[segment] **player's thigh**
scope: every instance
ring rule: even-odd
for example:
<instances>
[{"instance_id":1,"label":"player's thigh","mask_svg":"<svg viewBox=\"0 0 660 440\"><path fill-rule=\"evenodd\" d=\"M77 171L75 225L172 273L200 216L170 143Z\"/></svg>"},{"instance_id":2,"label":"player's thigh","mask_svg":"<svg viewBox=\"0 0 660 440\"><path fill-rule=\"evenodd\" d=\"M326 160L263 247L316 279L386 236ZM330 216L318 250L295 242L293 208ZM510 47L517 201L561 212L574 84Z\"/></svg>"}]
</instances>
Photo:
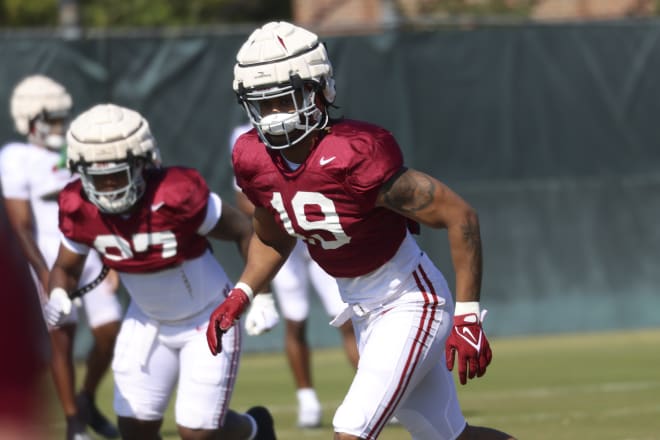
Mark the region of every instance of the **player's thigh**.
<instances>
[{"instance_id":1,"label":"player's thigh","mask_svg":"<svg viewBox=\"0 0 660 440\"><path fill-rule=\"evenodd\" d=\"M121 320L122 314L122 307L111 282L107 278L83 297L83 303L88 322L91 328L95 328L108 323Z\"/></svg>"},{"instance_id":2,"label":"player's thigh","mask_svg":"<svg viewBox=\"0 0 660 440\"><path fill-rule=\"evenodd\" d=\"M333 422L336 431L344 432L366 438L376 437L394 414L397 407L411 395L429 372L439 363L443 361L444 351L444 339L449 319L443 305L431 303L425 304L420 302L403 304L387 307L379 315L355 320L356 333L360 334L360 357L358 371L344 400L336 412Z\"/></svg>"},{"instance_id":3,"label":"player's thigh","mask_svg":"<svg viewBox=\"0 0 660 440\"><path fill-rule=\"evenodd\" d=\"M117 339L112 366L115 387L114 396L114 410L118 416L133 418L141 420L158 420L162 418L177 380L179 368L179 354L177 350L168 347L160 341L157 334L158 329L154 327L146 317L138 312L135 306L131 305L123 322Z\"/></svg>"},{"instance_id":4,"label":"player's thigh","mask_svg":"<svg viewBox=\"0 0 660 440\"><path fill-rule=\"evenodd\" d=\"M309 313L308 280L307 265L304 255L304 243L298 242L290 256L274 278L272 282L273 287L282 316L286 319L294 321L303 321L308 317Z\"/></svg>"},{"instance_id":5,"label":"player's thigh","mask_svg":"<svg viewBox=\"0 0 660 440\"><path fill-rule=\"evenodd\" d=\"M452 374L446 367L443 355L434 366L410 392L396 410L396 416L411 434L413 440L454 439L465 429L466 421L461 411Z\"/></svg>"},{"instance_id":6,"label":"player's thigh","mask_svg":"<svg viewBox=\"0 0 660 440\"><path fill-rule=\"evenodd\" d=\"M175 417L178 425L194 429L217 429L222 423L226 415L237 376L239 365L241 345L241 335L238 325L235 326L222 336L222 351L216 356L211 355L206 340L205 332L190 332L180 354L180 363L181 367L175 409Z\"/></svg>"}]
</instances>

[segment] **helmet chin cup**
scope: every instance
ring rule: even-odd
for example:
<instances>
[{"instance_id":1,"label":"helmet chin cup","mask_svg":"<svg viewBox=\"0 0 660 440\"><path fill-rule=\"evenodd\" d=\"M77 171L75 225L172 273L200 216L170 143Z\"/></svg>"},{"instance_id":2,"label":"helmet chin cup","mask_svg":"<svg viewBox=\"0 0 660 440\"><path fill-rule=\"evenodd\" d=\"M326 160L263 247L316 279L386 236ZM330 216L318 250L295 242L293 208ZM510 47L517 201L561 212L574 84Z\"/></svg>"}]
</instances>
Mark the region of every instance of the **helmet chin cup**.
<instances>
[{"instance_id":1,"label":"helmet chin cup","mask_svg":"<svg viewBox=\"0 0 660 440\"><path fill-rule=\"evenodd\" d=\"M117 191L116 194L97 194L90 198L100 211L107 214L120 214L129 210L138 200L138 195L135 189L131 188L121 191Z\"/></svg>"},{"instance_id":2,"label":"helmet chin cup","mask_svg":"<svg viewBox=\"0 0 660 440\"><path fill-rule=\"evenodd\" d=\"M45 137L44 141L45 145L48 149L59 151L66 145L66 140L63 135L55 134L50 134Z\"/></svg>"},{"instance_id":3,"label":"helmet chin cup","mask_svg":"<svg viewBox=\"0 0 660 440\"><path fill-rule=\"evenodd\" d=\"M292 114L288 113L275 113L263 117L259 122L259 125L264 134L279 136L286 135L296 129L299 124L299 115L296 113Z\"/></svg>"}]
</instances>

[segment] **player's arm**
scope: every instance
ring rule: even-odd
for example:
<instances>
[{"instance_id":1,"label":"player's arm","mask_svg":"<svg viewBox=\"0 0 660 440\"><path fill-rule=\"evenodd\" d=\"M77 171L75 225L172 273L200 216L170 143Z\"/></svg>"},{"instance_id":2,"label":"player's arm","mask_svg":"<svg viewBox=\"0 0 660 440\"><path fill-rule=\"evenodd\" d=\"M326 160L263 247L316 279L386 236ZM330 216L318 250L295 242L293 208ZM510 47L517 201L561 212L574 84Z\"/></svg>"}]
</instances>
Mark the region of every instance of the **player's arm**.
<instances>
[{"instance_id":1,"label":"player's arm","mask_svg":"<svg viewBox=\"0 0 660 440\"><path fill-rule=\"evenodd\" d=\"M48 285L48 291L51 292L55 288L61 288L71 294L76 288L83 270L84 264L86 259L86 255L77 253L72 251L62 244L60 244L57 258L51 270Z\"/></svg>"},{"instance_id":2,"label":"player's arm","mask_svg":"<svg viewBox=\"0 0 660 440\"><path fill-rule=\"evenodd\" d=\"M207 235L220 240L233 241L236 243L243 258L247 260L248 249L253 230L251 222L248 216L247 216L238 209L226 203L222 203L222 212L215 226L209 231Z\"/></svg>"},{"instance_id":3,"label":"player's arm","mask_svg":"<svg viewBox=\"0 0 660 440\"><path fill-rule=\"evenodd\" d=\"M271 213L263 207L256 207L253 218L254 231L250 241L246 264L244 270L235 286L224 301L212 312L207 330L207 342L211 352L214 356L221 351L221 337L245 311L254 297L254 292L263 291L282 265L295 245L296 239L280 229Z\"/></svg>"},{"instance_id":4,"label":"player's arm","mask_svg":"<svg viewBox=\"0 0 660 440\"><path fill-rule=\"evenodd\" d=\"M47 321L51 326L55 326L59 324L71 313L72 303L69 297L76 288L82 272L86 258L86 254L80 254L72 251L62 244L60 246L57 258L51 270L48 282L49 301L44 308L44 313Z\"/></svg>"},{"instance_id":5,"label":"player's arm","mask_svg":"<svg viewBox=\"0 0 660 440\"><path fill-rule=\"evenodd\" d=\"M248 198L242 191L238 190L235 193L235 199L237 208L242 212L251 218L254 214L255 207Z\"/></svg>"},{"instance_id":6,"label":"player's arm","mask_svg":"<svg viewBox=\"0 0 660 440\"><path fill-rule=\"evenodd\" d=\"M35 228L30 205L29 200L25 199L17 199L5 198L4 203L8 219L16 236L22 251L37 275L44 289L47 289L48 279L48 266L37 244L34 232Z\"/></svg>"},{"instance_id":7,"label":"player's arm","mask_svg":"<svg viewBox=\"0 0 660 440\"><path fill-rule=\"evenodd\" d=\"M376 206L385 207L430 227L447 229L453 265L456 273L456 300L460 302L470 302L479 301L482 275L482 250L478 217L474 209L458 195L443 183L432 177L417 170L404 168L385 183L378 195Z\"/></svg>"},{"instance_id":8,"label":"player's arm","mask_svg":"<svg viewBox=\"0 0 660 440\"><path fill-rule=\"evenodd\" d=\"M244 327L248 335L253 336L261 335L273 329L279 322L279 313L276 306L275 299L272 293L272 286L270 285L260 290L259 295L256 295L245 315L244 323ZM255 206L236 184L235 186L235 202L238 209L250 218L254 217Z\"/></svg>"},{"instance_id":9,"label":"player's arm","mask_svg":"<svg viewBox=\"0 0 660 440\"><path fill-rule=\"evenodd\" d=\"M378 195L377 204L389 208L423 224L436 228L447 228L451 253L456 275L456 303L453 327L447 339L445 359L449 370L453 369L457 357L459 379L462 384L466 384L467 380L484 374L493 356L482 326L486 311L481 312L479 304L482 273L482 252L478 217L474 209L448 187L436 179L421 172L404 168L390 179L383 187Z\"/></svg>"},{"instance_id":10,"label":"player's arm","mask_svg":"<svg viewBox=\"0 0 660 440\"><path fill-rule=\"evenodd\" d=\"M254 212L253 219L254 233L251 240L246 266L240 280L258 289L265 289L270 281L277 273L290 254L296 243L296 238L287 234L277 223L270 211L262 207L257 207Z\"/></svg>"}]
</instances>

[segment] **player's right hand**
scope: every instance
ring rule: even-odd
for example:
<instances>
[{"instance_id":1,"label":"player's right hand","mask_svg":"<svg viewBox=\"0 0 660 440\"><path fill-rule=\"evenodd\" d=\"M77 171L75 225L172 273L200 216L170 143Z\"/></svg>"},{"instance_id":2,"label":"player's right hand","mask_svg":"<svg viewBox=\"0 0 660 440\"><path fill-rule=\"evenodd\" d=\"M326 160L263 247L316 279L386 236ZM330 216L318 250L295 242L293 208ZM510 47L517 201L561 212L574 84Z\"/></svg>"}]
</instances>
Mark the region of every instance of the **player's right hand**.
<instances>
[{"instance_id":1,"label":"player's right hand","mask_svg":"<svg viewBox=\"0 0 660 440\"><path fill-rule=\"evenodd\" d=\"M247 334L253 336L260 335L269 331L279 323L279 316L272 293L262 293L255 296L246 315L244 326Z\"/></svg>"},{"instance_id":2,"label":"player's right hand","mask_svg":"<svg viewBox=\"0 0 660 440\"><path fill-rule=\"evenodd\" d=\"M44 306L44 313L47 323L53 327L61 324L70 314L72 310L72 302L69 298L67 292L61 288L54 288L49 295L49 301Z\"/></svg>"},{"instance_id":3,"label":"player's right hand","mask_svg":"<svg viewBox=\"0 0 660 440\"><path fill-rule=\"evenodd\" d=\"M231 328L235 321L239 319L241 315L249 305L250 300L246 292L239 288L233 288L230 292L226 299L212 312L206 333L208 346L211 352L214 356L222 351L221 336Z\"/></svg>"}]
</instances>

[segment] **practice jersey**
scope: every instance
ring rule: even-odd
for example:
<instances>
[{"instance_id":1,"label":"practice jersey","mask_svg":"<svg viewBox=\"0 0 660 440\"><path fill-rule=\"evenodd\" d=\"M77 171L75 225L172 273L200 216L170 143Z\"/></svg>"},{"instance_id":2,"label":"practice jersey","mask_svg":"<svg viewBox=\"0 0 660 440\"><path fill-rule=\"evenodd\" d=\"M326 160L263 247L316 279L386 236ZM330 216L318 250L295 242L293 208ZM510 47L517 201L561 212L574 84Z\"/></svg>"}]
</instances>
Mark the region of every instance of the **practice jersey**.
<instances>
[{"instance_id":1,"label":"practice jersey","mask_svg":"<svg viewBox=\"0 0 660 440\"><path fill-rule=\"evenodd\" d=\"M35 232L38 245L43 254L56 254L59 244L58 213L57 198L59 193L72 178L71 172L64 165L60 153L30 144L22 143L10 143L5 146L0 154L0 174L2 181L3 197L12 199L28 200L32 209L36 229Z\"/></svg>"},{"instance_id":2,"label":"practice jersey","mask_svg":"<svg viewBox=\"0 0 660 440\"><path fill-rule=\"evenodd\" d=\"M6 145L0 153L0 175L2 186L3 198L16 199L29 201L34 221L36 242L49 268L53 265L58 253L60 241L60 232L58 226L58 194L68 183L77 178L65 166L65 159L61 153L31 144L14 142ZM100 273L102 265L97 253L91 253L88 258L80 282L80 286L89 283Z\"/></svg>"},{"instance_id":3,"label":"practice jersey","mask_svg":"<svg viewBox=\"0 0 660 440\"><path fill-rule=\"evenodd\" d=\"M245 133L236 141L232 158L237 182L254 205L267 208L274 216L279 225L289 234L303 239L307 245L311 256L326 272L335 277L357 277L373 271L393 257L407 233L407 219L391 210L375 206L378 193L383 184L403 167L403 157L397 142L389 132L372 124L348 120L344 120L333 125L299 168L292 172L278 151L266 148L254 130Z\"/></svg>"},{"instance_id":4,"label":"practice jersey","mask_svg":"<svg viewBox=\"0 0 660 440\"><path fill-rule=\"evenodd\" d=\"M74 181L66 186L59 196L60 212L60 228L64 236L71 241L96 249L106 265L120 272L133 273L146 273L159 271L180 265L184 261L201 256L210 246L206 237L196 233L205 218L210 192L202 176L196 170L180 167L146 169L143 173L146 184L145 192L129 215L113 214L101 214L95 205L85 198L81 181Z\"/></svg>"}]
</instances>

